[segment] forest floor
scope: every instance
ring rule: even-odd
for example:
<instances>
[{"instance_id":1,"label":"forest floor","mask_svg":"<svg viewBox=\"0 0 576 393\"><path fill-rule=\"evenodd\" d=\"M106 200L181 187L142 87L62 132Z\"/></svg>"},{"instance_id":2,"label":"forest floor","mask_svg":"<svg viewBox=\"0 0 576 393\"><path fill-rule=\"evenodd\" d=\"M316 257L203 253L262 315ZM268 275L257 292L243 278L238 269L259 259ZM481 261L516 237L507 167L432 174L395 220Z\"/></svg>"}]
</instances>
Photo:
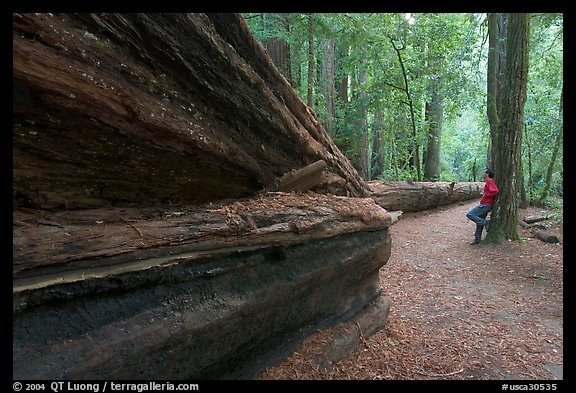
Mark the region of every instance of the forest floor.
<instances>
[{"instance_id":1,"label":"forest floor","mask_svg":"<svg viewBox=\"0 0 576 393\"><path fill-rule=\"evenodd\" d=\"M475 226L465 215L478 201L467 201L421 212L403 214L391 228L392 252L390 259L380 270L380 279L383 292L392 302L385 328L364 339L352 356L331 364L328 368L318 366L317 359L322 349L331 339L332 329L322 330L304 340L297 350L280 364L266 370L257 379L264 380L563 380L563 225L561 215L543 222L549 225L547 230L557 235L561 242L554 244L546 243L536 238L530 229L518 226L523 242L471 245ZM557 213L549 209L530 207L519 210L518 217Z\"/></svg>"}]
</instances>

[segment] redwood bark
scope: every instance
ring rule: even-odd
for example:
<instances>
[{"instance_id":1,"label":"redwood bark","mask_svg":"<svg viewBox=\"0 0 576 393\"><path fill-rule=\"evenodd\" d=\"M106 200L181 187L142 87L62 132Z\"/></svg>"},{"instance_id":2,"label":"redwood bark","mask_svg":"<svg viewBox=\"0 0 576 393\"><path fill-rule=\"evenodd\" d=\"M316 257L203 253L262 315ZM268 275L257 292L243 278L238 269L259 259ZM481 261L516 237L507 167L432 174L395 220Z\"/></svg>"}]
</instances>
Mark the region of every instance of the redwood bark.
<instances>
[{"instance_id":1,"label":"redwood bark","mask_svg":"<svg viewBox=\"0 0 576 393\"><path fill-rule=\"evenodd\" d=\"M290 170L302 168L318 160L327 161L327 172L342 179L336 192L342 195L362 196L367 194L368 188L316 118L272 63L264 49L252 36L239 14L180 14L13 14L13 204L17 206L45 209L64 209L166 204L199 204L209 201L253 195Z\"/></svg>"},{"instance_id":2,"label":"redwood bark","mask_svg":"<svg viewBox=\"0 0 576 393\"><path fill-rule=\"evenodd\" d=\"M372 190L371 197L381 206L389 211L400 210L404 212L420 211L471 199L480 197L484 186L484 182L396 182L371 181L369 183Z\"/></svg>"}]
</instances>

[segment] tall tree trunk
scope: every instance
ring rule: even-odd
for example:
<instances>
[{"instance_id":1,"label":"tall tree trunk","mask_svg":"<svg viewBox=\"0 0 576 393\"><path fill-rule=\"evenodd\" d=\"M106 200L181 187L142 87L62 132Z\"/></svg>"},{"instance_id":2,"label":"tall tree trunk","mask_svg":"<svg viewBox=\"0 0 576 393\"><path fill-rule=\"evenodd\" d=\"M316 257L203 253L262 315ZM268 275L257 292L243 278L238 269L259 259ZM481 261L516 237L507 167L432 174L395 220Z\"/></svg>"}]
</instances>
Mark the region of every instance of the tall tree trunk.
<instances>
[{"instance_id":1,"label":"tall tree trunk","mask_svg":"<svg viewBox=\"0 0 576 393\"><path fill-rule=\"evenodd\" d=\"M431 100L429 108L429 123L427 147L424 162L424 177L425 181L438 181L440 173L440 156L441 136L443 121L444 98L443 77L441 76L434 79L431 90Z\"/></svg>"},{"instance_id":2,"label":"tall tree trunk","mask_svg":"<svg viewBox=\"0 0 576 393\"><path fill-rule=\"evenodd\" d=\"M292 86L292 83L290 49L289 43L285 40L274 37L266 40L266 49L274 64ZM277 19L280 23L286 35L289 35L290 29L286 12L281 14L277 14Z\"/></svg>"},{"instance_id":3,"label":"tall tree trunk","mask_svg":"<svg viewBox=\"0 0 576 393\"><path fill-rule=\"evenodd\" d=\"M471 170L471 176L469 176L469 181L473 181L473 182L477 181L476 179L477 167L476 158L474 158L474 159Z\"/></svg>"},{"instance_id":4,"label":"tall tree trunk","mask_svg":"<svg viewBox=\"0 0 576 393\"><path fill-rule=\"evenodd\" d=\"M498 43L497 59L496 70L497 74L496 83L496 92L497 104L499 109L499 113L501 113L502 105L502 91L505 77L504 73L506 61L506 49L507 49L505 44L507 35L507 14L503 13L499 13L497 21L498 25Z\"/></svg>"},{"instance_id":5,"label":"tall tree trunk","mask_svg":"<svg viewBox=\"0 0 576 393\"><path fill-rule=\"evenodd\" d=\"M559 149L562 147L563 133L563 127L560 125L557 131L554 145L552 154L547 170L546 181L545 186L539 201L540 204L543 204L548 196L549 191L551 186L553 171L556 162ZM563 87L562 89L560 100L560 114L562 114L563 106Z\"/></svg>"},{"instance_id":6,"label":"tall tree trunk","mask_svg":"<svg viewBox=\"0 0 576 393\"><path fill-rule=\"evenodd\" d=\"M336 71L336 75L338 82L338 97L341 102L345 104L348 103L348 86L350 83L350 79L347 72L344 71L342 66L339 66ZM348 46L338 45L335 49L338 56L338 65L345 61L348 56Z\"/></svg>"},{"instance_id":7,"label":"tall tree trunk","mask_svg":"<svg viewBox=\"0 0 576 393\"><path fill-rule=\"evenodd\" d=\"M500 191L492 212L491 227L485 239L489 243L501 243L507 240L520 240L517 221L521 171L520 170L520 160L524 118L524 107L526 99L526 90L528 74L528 54L530 14L524 13L515 13L507 15L508 25L506 43L506 57L504 73L504 83L502 93L502 103L500 123L496 132L492 137L494 149L495 169L495 179Z\"/></svg>"},{"instance_id":8,"label":"tall tree trunk","mask_svg":"<svg viewBox=\"0 0 576 393\"><path fill-rule=\"evenodd\" d=\"M309 16L308 33L308 72L307 103L309 107L313 108L313 99L314 67L314 14L310 12Z\"/></svg>"},{"instance_id":9,"label":"tall tree trunk","mask_svg":"<svg viewBox=\"0 0 576 393\"><path fill-rule=\"evenodd\" d=\"M409 107L411 123L412 154L411 157L413 166L416 170L416 180L419 181L422 179L420 166L419 147L417 139L417 133L415 116L415 112L412 99L410 92L407 74L403 60L400 52L403 48L397 47L394 41L391 37L390 40L397 55L402 71L404 85L403 89L406 95L407 101Z\"/></svg>"},{"instance_id":10,"label":"tall tree trunk","mask_svg":"<svg viewBox=\"0 0 576 393\"><path fill-rule=\"evenodd\" d=\"M519 189L520 194L519 197L519 208L524 209L528 207L526 192L524 177L524 174L522 160L522 154L520 154L520 161L519 165L520 169L520 177L519 182L520 180Z\"/></svg>"},{"instance_id":11,"label":"tall tree trunk","mask_svg":"<svg viewBox=\"0 0 576 393\"><path fill-rule=\"evenodd\" d=\"M349 76L342 65L342 63L346 61L348 54L349 49L348 45L336 42L334 47L335 53L335 78L338 82L337 83L337 87L338 99L344 104L348 103Z\"/></svg>"},{"instance_id":12,"label":"tall tree trunk","mask_svg":"<svg viewBox=\"0 0 576 393\"><path fill-rule=\"evenodd\" d=\"M348 93L349 77L347 73L344 69L343 64L345 62L348 55L348 46L334 41L334 71L335 85L334 108L334 119L336 116L336 108L346 107L348 104ZM338 128L336 124L332 124L331 136L334 140L341 130ZM338 141L338 147L343 150L342 141Z\"/></svg>"},{"instance_id":13,"label":"tall tree trunk","mask_svg":"<svg viewBox=\"0 0 576 393\"><path fill-rule=\"evenodd\" d=\"M325 53L323 59L323 68L325 77L324 78L326 84L325 88L326 94L326 108L327 116L324 126L332 137L333 134L333 120L335 116L335 108L334 104L335 96L335 69L334 65L335 61L334 50L334 38L325 39Z\"/></svg>"},{"instance_id":14,"label":"tall tree trunk","mask_svg":"<svg viewBox=\"0 0 576 393\"><path fill-rule=\"evenodd\" d=\"M532 168L531 147L531 143L527 129L526 125L525 124L524 130L525 136L524 141L525 139L526 144L528 163L527 162L528 170L528 192L529 196L528 199L531 204L534 198L533 195L533 187Z\"/></svg>"},{"instance_id":15,"label":"tall tree trunk","mask_svg":"<svg viewBox=\"0 0 576 393\"><path fill-rule=\"evenodd\" d=\"M338 95L341 101L345 103L349 102L348 101L348 94L349 76L347 75L343 75L338 85Z\"/></svg>"},{"instance_id":16,"label":"tall tree trunk","mask_svg":"<svg viewBox=\"0 0 576 393\"><path fill-rule=\"evenodd\" d=\"M488 85L487 112L491 134L497 130L499 121L499 115L501 108L501 95L506 49L503 44L506 39L506 14L488 13L489 35L488 76ZM494 168L494 150L498 148L493 145L494 141L491 139L487 148L486 167Z\"/></svg>"},{"instance_id":17,"label":"tall tree trunk","mask_svg":"<svg viewBox=\"0 0 576 393\"><path fill-rule=\"evenodd\" d=\"M366 180L369 180L369 168L368 160L369 155L368 152L369 148L368 135L367 118L366 101L367 93L365 89L367 59L364 59L359 71L357 88L358 90L358 97L360 108L359 112L360 116L357 120L358 130L360 133L360 142L359 163L358 172L361 177Z\"/></svg>"},{"instance_id":18,"label":"tall tree trunk","mask_svg":"<svg viewBox=\"0 0 576 393\"><path fill-rule=\"evenodd\" d=\"M499 44L498 29L498 15L494 13L488 13L488 20L489 47L488 52L487 77L487 115L489 123L491 136L496 134L498 129L499 119L497 100L498 70L498 54L500 46ZM488 149L487 160L487 166L493 168L494 164L492 158L492 152L495 148L494 143L494 138L491 138Z\"/></svg>"},{"instance_id":19,"label":"tall tree trunk","mask_svg":"<svg viewBox=\"0 0 576 393\"><path fill-rule=\"evenodd\" d=\"M412 155L412 151L409 132L407 129L405 109L404 105L400 104L396 110L396 120L395 122L397 129L395 133L395 153L396 158L395 163L395 178L399 179L400 174L399 170L404 171L411 167Z\"/></svg>"},{"instance_id":20,"label":"tall tree trunk","mask_svg":"<svg viewBox=\"0 0 576 393\"><path fill-rule=\"evenodd\" d=\"M382 110L378 109L375 114L375 126L373 138L372 143L372 158L370 166L371 170L371 179L377 179L383 173L384 167L384 156L382 150L382 144L381 140L382 136L383 119Z\"/></svg>"}]
</instances>

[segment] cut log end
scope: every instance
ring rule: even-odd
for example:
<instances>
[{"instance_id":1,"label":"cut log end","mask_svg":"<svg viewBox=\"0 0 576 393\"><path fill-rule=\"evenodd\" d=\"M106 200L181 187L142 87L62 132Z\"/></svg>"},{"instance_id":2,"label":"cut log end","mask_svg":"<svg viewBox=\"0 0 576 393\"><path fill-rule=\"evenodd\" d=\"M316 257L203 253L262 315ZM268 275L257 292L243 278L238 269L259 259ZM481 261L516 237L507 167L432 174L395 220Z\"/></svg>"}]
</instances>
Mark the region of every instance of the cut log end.
<instances>
[{"instance_id":1,"label":"cut log end","mask_svg":"<svg viewBox=\"0 0 576 393\"><path fill-rule=\"evenodd\" d=\"M280 177L274 185L270 187L270 191L280 191L284 192L299 191L306 191L321 183L323 179L322 174L328 164L323 160L319 160L299 170L291 171Z\"/></svg>"}]
</instances>

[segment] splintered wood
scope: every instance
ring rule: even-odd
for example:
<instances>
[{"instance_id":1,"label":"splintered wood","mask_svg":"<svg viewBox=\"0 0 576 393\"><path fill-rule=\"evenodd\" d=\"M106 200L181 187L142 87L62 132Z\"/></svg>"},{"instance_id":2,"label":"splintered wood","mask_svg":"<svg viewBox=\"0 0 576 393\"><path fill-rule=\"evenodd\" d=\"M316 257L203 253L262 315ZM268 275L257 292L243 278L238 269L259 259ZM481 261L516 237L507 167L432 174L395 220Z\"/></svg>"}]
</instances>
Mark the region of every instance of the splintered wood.
<instances>
[{"instance_id":1,"label":"splintered wood","mask_svg":"<svg viewBox=\"0 0 576 393\"><path fill-rule=\"evenodd\" d=\"M353 198L307 193L294 193L276 192L248 199L225 203L196 206L162 206L143 208L107 208L58 212L37 211L32 209L18 209L13 212L13 278L36 275L35 271L54 272L88 266L116 265L124 263L182 253L215 250L228 247L250 247L272 244L286 245L360 231L370 231L390 227L391 216L370 198Z\"/></svg>"}]
</instances>

